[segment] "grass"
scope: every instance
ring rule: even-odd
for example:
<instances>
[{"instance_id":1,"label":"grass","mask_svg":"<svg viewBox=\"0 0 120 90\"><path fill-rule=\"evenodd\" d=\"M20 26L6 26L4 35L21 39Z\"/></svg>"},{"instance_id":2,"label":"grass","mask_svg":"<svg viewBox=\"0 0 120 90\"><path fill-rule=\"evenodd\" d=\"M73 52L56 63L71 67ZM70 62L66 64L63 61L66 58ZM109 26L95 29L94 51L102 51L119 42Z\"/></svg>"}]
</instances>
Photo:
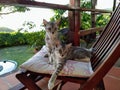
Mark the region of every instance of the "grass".
<instances>
[{"instance_id":1,"label":"grass","mask_svg":"<svg viewBox=\"0 0 120 90\"><path fill-rule=\"evenodd\" d=\"M18 68L19 66L19 65L26 61L27 60L34 55L33 50L33 48L31 48L28 46L16 46L12 47L9 47L0 49L0 61L3 60L13 60L17 62L18 64Z\"/></svg>"}]
</instances>

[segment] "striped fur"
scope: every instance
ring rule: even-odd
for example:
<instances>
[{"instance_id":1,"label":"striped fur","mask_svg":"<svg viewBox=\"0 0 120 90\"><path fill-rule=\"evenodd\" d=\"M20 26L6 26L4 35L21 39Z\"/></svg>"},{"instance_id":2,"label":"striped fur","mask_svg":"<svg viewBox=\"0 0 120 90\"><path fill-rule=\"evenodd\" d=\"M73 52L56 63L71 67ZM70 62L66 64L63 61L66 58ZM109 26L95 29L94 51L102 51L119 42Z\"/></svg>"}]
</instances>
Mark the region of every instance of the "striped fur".
<instances>
[{"instance_id":1,"label":"striped fur","mask_svg":"<svg viewBox=\"0 0 120 90\"><path fill-rule=\"evenodd\" d=\"M50 79L48 84L48 88L51 90L52 90L52 89L54 86L55 82L57 78L57 77L62 70L66 62L66 60L73 60L83 62L89 62L92 55L93 51L92 51L89 49L82 48L77 46L72 46L72 44L63 45L59 44L56 44L55 49L53 53L53 57L52 57L54 62L56 63L54 63L55 69L55 70Z\"/></svg>"}]
</instances>

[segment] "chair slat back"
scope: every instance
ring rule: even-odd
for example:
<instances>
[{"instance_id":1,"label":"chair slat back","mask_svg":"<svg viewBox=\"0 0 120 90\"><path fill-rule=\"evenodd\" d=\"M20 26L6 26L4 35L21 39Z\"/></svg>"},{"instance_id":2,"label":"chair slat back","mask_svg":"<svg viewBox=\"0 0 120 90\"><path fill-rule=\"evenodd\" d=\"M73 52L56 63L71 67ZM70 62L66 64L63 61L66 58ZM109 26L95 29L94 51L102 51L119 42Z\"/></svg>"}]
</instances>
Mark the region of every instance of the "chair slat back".
<instances>
[{"instance_id":1,"label":"chair slat back","mask_svg":"<svg viewBox=\"0 0 120 90\"><path fill-rule=\"evenodd\" d=\"M112 51L116 45L120 45L120 2L118 6L119 7L117 7L112 16L109 22L104 29L104 30L101 35L100 37L94 45L93 48L95 48L95 52L92 58L91 59L92 66L94 71L95 70L104 62L105 62L106 59Z\"/></svg>"}]
</instances>

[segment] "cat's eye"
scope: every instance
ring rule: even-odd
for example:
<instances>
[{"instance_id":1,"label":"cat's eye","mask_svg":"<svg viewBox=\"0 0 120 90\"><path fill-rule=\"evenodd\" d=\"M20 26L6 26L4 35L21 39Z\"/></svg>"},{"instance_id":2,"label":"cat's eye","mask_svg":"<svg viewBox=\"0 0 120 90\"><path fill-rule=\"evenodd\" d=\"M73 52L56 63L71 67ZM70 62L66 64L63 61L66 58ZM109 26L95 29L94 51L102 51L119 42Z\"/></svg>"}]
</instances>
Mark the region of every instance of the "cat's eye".
<instances>
[{"instance_id":1,"label":"cat's eye","mask_svg":"<svg viewBox=\"0 0 120 90\"><path fill-rule=\"evenodd\" d=\"M59 53L62 54L62 50L60 48Z\"/></svg>"},{"instance_id":2,"label":"cat's eye","mask_svg":"<svg viewBox=\"0 0 120 90\"><path fill-rule=\"evenodd\" d=\"M56 26L54 29L55 30L57 30Z\"/></svg>"},{"instance_id":3,"label":"cat's eye","mask_svg":"<svg viewBox=\"0 0 120 90\"><path fill-rule=\"evenodd\" d=\"M51 28L48 28L48 30L51 30Z\"/></svg>"}]
</instances>

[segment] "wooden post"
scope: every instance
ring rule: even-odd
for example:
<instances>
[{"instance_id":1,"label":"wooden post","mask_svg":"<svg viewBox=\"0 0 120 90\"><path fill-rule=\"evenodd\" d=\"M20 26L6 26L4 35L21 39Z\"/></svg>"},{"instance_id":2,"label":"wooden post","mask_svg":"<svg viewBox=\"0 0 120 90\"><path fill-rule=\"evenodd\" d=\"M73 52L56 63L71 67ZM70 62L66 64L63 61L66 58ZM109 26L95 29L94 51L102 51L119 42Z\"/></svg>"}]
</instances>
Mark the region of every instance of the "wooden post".
<instances>
[{"instance_id":1,"label":"wooden post","mask_svg":"<svg viewBox=\"0 0 120 90\"><path fill-rule=\"evenodd\" d=\"M78 35L78 33L80 29L80 12L76 10L75 11L75 29L74 33L75 31L74 36L74 45L76 46L80 45L80 35ZM80 0L75 0L75 7L80 7Z\"/></svg>"},{"instance_id":2,"label":"wooden post","mask_svg":"<svg viewBox=\"0 0 120 90\"><path fill-rule=\"evenodd\" d=\"M113 12L115 10L116 6L116 0L113 0Z\"/></svg>"},{"instance_id":3,"label":"wooden post","mask_svg":"<svg viewBox=\"0 0 120 90\"><path fill-rule=\"evenodd\" d=\"M91 26L92 28L96 27L96 23L94 22L96 22L95 17L95 12L91 12ZM96 0L91 0L91 6L92 4L91 8L94 9L95 9L96 4ZM94 33L90 35L90 38L95 39L96 37L96 33Z\"/></svg>"},{"instance_id":4,"label":"wooden post","mask_svg":"<svg viewBox=\"0 0 120 90\"><path fill-rule=\"evenodd\" d=\"M78 35L78 33L80 29L80 15L79 11L75 10L76 11L69 11L69 26L70 30L69 34L69 38L73 44L73 45L78 46L80 43L80 37L79 39L80 35ZM80 7L80 0L70 0L70 6L75 7Z\"/></svg>"},{"instance_id":5,"label":"wooden post","mask_svg":"<svg viewBox=\"0 0 120 90\"><path fill-rule=\"evenodd\" d=\"M95 21L95 12L91 12L91 27L95 27L96 26L95 23L96 19ZM94 9L95 9L95 4L96 6L95 0L91 0L91 6L92 4L91 8Z\"/></svg>"},{"instance_id":6,"label":"wooden post","mask_svg":"<svg viewBox=\"0 0 120 90\"><path fill-rule=\"evenodd\" d=\"M74 31L75 23L74 25L75 21L75 16L74 18L75 12L74 11L70 11L68 12L69 26L69 30L70 28L68 35L68 42L71 42L74 46L74 37L73 39L74 35ZM75 4L74 0L70 0L69 3L70 7L73 7Z\"/></svg>"}]
</instances>

